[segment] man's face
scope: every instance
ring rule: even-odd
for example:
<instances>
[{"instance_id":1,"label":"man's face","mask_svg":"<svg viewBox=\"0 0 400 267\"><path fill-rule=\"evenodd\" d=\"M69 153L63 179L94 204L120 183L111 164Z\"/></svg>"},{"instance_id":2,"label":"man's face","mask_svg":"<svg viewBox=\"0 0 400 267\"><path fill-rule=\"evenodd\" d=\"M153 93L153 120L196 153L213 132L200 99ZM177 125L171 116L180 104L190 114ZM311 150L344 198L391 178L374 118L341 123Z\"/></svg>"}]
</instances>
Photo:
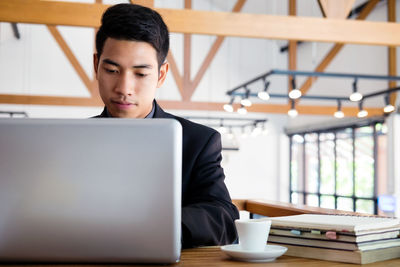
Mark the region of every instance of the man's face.
<instances>
[{"instance_id":1,"label":"man's face","mask_svg":"<svg viewBox=\"0 0 400 267\"><path fill-rule=\"evenodd\" d=\"M156 91L164 82L168 69L168 63L164 63L158 72L157 52L149 43L123 40L118 40L111 38L107 38L104 45L102 54L99 59L97 54L94 55L94 65L99 87L99 91L102 99L108 110L113 117L124 118L144 118L151 112L152 104Z\"/></svg>"}]
</instances>

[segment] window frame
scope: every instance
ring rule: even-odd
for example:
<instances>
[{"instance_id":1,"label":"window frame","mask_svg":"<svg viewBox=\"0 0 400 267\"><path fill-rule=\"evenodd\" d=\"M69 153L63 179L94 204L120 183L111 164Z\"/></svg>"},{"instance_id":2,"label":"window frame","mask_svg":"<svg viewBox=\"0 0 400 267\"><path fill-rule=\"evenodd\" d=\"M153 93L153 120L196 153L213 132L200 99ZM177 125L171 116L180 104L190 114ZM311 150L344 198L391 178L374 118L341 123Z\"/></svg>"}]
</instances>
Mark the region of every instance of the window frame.
<instances>
[{"instance_id":1,"label":"window frame","mask_svg":"<svg viewBox=\"0 0 400 267\"><path fill-rule=\"evenodd\" d=\"M356 205L357 200L364 200L373 201L373 213L378 215L378 198L377 193L378 183L377 179L378 173L378 135L383 133L377 133L377 124L385 124L385 119L379 119L375 120L372 120L362 123L329 128L320 129L300 132L294 132L287 134L289 138L289 202L293 204L293 193L298 193L298 204L302 204L307 205L307 196L314 195L318 197L318 207L321 207L321 197L328 196L334 197L334 208L337 209L338 205L338 198L351 199L353 203L352 211L356 211L357 206ZM369 197L356 196L356 170L355 166L356 158L356 129L362 128L364 127L372 127L373 153L373 167L374 171L373 176L373 196ZM337 193L337 187L338 177L337 173L338 169L337 161L338 157L337 148L337 133L351 128L352 160L352 195L342 195ZM325 133L334 133L333 143L334 142L334 188L333 194L321 193L321 144L320 135ZM317 140L316 142L318 154L318 181L317 192L307 192L306 161L306 142L305 135L308 134L317 134ZM303 140L302 144L297 142L296 144L301 145L302 154L301 158L302 162L297 162L297 166L301 166L301 174L298 170L303 179L297 181L297 190L292 189L293 176L292 172L293 146L294 143L293 138L294 135L298 135L302 136ZM298 184L301 180L302 185Z\"/></svg>"}]
</instances>

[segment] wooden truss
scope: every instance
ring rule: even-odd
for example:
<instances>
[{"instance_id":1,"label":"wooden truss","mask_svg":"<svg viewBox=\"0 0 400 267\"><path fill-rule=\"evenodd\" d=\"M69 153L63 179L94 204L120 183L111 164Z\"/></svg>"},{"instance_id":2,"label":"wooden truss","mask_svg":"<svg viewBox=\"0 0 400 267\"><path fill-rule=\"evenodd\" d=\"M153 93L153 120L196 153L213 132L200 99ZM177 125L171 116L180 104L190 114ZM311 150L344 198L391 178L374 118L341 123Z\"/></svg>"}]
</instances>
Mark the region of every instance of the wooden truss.
<instances>
[{"instance_id":1,"label":"wooden truss","mask_svg":"<svg viewBox=\"0 0 400 267\"><path fill-rule=\"evenodd\" d=\"M179 73L176 62L170 51L167 58L170 64L173 76L181 96L182 101L158 101L166 109L207 110L221 111L224 103L208 102L193 102L191 98L205 73L222 44L226 36L277 39L289 40L289 69L296 70L296 41L335 42L335 45L314 71L324 71L329 64L345 44L380 45L389 46L389 75L396 75L396 46L400 46L400 25L395 22L395 0L388 0L388 22L375 22L363 21L380 0L370 0L368 4L358 16L357 20L345 20L355 0L322 0L318 1L325 18L296 17L296 0L289 0L289 16L279 16L239 13L247 0L237 0L231 12L220 12L198 11L191 9L191 0L185 0L185 9L181 10L171 9L156 9L164 18L171 32L184 33L184 63L183 74ZM58 105L83 106L102 106L97 90L97 85L94 79L88 76L55 26L62 25L89 27L98 27L101 15L108 6L103 4L98 0L93 4L49 1L27 0L0 0L0 22L45 24L59 45L90 93L91 98L73 97L59 97L0 94L0 103L15 104ZM217 35L217 39L213 43L199 70L191 81L190 69L191 55L190 46L191 40L191 34L198 34ZM247 109L251 112L285 113L290 109L290 105L260 104L254 104ZM302 114L310 114L331 115L336 110L336 106L311 106L297 105L297 110ZM303 94L307 92L316 78L310 78L300 87ZM347 116L356 116L358 108L349 107L342 109ZM153 7L153 0L131 0L131 2ZM369 115L382 115L382 108L368 108ZM392 93L391 102L395 103L396 95ZM392 81L389 86L396 86Z\"/></svg>"}]
</instances>

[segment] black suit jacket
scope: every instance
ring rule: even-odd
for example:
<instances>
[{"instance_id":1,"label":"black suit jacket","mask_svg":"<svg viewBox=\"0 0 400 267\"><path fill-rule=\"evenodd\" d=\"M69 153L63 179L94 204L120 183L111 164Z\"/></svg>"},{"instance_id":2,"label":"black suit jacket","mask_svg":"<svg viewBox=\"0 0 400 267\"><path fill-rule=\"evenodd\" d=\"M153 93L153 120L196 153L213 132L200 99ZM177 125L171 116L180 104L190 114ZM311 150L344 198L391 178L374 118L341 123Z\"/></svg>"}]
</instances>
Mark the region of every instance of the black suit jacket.
<instances>
[{"instance_id":1,"label":"black suit jacket","mask_svg":"<svg viewBox=\"0 0 400 267\"><path fill-rule=\"evenodd\" d=\"M182 248L210 245L221 245L231 243L235 241L237 237L236 231L234 225L234 220L238 218L239 214L236 208L232 203L227 189L224 182L225 175L220 164L222 158L221 153L221 137L219 133L213 129L170 114L165 112L154 101L155 107L154 118L170 118L178 120L182 126L183 130L183 146L182 187ZM106 107L98 117L108 117Z\"/></svg>"}]
</instances>

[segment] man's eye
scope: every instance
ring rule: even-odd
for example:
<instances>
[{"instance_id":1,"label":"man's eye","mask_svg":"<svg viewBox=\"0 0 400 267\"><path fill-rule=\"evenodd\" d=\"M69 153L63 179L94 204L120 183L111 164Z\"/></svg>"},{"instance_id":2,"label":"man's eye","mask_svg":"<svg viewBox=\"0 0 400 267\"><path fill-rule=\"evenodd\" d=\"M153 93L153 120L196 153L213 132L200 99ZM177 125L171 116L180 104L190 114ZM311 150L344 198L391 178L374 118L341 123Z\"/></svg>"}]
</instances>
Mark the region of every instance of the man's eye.
<instances>
[{"instance_id":1,"label":"man's eye","mask_svg":"<svg viewBox=\"0 0 400 267\"><path fill-rule=\"evenodd\" d=\"M147 74L141 73L136 73L135 75L139 77L143 77L147 76Z\"/></svg>"},{"instance_id":2,"label":"man's eye","mask_svg":"<svg viewBox=\"0 0 400 267\"><path fill-rule=\"evenodd\" d=\"M107 73L116 73L119 71L112 69L104 68Z\"/></svg>"}]
</instances>

